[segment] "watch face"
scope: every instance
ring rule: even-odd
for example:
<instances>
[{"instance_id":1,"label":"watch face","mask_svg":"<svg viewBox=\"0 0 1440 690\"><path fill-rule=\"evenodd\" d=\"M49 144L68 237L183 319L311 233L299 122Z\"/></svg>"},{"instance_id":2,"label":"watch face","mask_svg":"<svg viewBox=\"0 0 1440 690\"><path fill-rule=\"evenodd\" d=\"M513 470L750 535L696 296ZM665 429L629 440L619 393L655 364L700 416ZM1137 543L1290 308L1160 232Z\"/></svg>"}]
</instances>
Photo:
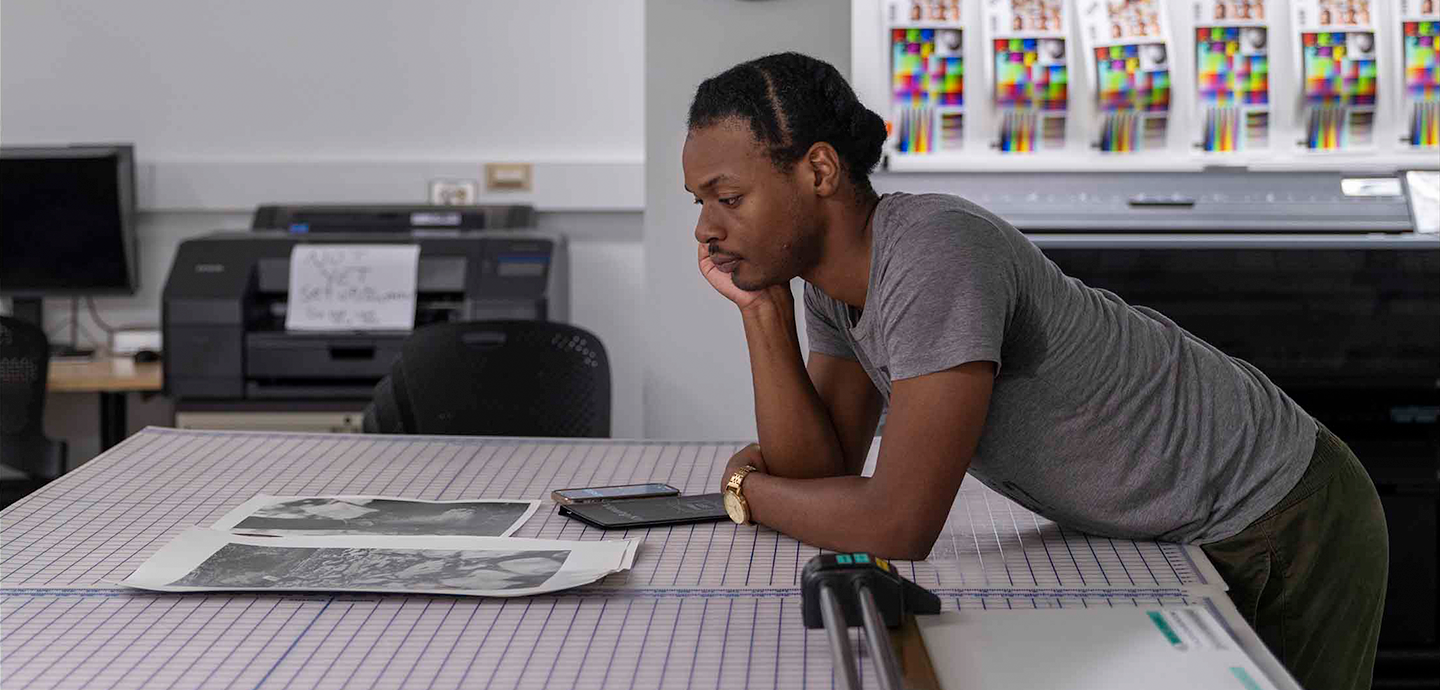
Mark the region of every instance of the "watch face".
<instances>
[{"instance_id":1,"label":"watch face","mask_svg":"<svg viewBox=\"0 0 1440 690\"><path fill-rule=\"evenodd\" d=\"M744 524L746 520L746 511L739 498L732 492L727 491L723 495L723 503L726 510L731 519L738 524Z\"/></svg>"}]
</instances>

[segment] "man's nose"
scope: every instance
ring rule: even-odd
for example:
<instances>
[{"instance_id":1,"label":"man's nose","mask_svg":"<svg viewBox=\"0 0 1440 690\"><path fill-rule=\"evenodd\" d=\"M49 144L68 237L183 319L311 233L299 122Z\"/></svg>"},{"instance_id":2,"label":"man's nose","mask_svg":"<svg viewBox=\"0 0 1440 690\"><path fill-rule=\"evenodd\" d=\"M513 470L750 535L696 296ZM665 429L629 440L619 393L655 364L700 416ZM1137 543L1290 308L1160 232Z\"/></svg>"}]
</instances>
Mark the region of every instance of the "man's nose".
<instances>
[{"instance_id":1,"label":"man's nose","mask_svg":"<svg viewBox=\"0 0 1440 690\"><path fill-rule=\"evenodd\" d=\"M696 240L701 244L708 244L712 241L716 241L724 239L725 235L723 228L712 221L709 213L703 207L694 232Z\"/></svg>"}]
</instances>

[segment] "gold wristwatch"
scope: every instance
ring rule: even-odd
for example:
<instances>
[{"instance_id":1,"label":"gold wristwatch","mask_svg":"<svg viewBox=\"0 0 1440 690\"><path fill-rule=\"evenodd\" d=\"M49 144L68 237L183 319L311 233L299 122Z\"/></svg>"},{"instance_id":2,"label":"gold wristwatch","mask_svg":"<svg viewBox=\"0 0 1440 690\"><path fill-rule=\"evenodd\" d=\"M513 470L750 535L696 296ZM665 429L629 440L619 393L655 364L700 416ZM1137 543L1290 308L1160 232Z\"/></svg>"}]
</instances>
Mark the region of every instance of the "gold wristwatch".
<instances>
[{"instance_id":1,"label":"gold wristwatch","mask_svg":"<svg viewBox=\"0 0 1440 690\"><path fill-rule=\"evenodd\" d=\"M723 494L723 504L729 516L735 523L743 525L750 524L750 517L748 504L742 493L742 484L747 475L758 469L752 465L746 465L733 473L729 478Z\"/></svg>"}]
</instances>

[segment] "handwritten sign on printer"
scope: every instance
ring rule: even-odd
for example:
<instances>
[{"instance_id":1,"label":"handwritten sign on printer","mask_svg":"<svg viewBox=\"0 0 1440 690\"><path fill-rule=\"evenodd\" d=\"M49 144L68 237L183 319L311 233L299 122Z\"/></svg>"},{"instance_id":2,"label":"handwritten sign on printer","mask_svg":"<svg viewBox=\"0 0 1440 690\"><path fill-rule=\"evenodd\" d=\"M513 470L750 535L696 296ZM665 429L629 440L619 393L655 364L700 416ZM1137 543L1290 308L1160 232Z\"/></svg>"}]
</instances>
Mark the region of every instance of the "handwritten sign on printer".
<instances>
[{"instance_id":1,"label":"handwritten sign on printer","mask_svg":"<svg viewBox=\"0 0 1440 690\"><path fill-rule=\"evenodd\" d=\"M291 253L288 309L285 326L287 330L413 330L416 304L419 245L308 244L302 243L294 246Z\"/></svg>"}]
</instances>

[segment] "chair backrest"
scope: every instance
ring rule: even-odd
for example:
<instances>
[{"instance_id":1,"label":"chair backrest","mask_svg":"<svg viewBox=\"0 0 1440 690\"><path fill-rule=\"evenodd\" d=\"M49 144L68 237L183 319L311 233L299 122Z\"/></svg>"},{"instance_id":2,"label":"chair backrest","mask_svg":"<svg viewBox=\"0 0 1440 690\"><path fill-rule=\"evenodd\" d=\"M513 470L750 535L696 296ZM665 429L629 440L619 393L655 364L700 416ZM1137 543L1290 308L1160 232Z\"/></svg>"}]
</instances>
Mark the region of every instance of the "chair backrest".
<instances>
[{"instance_id":1,"label":"chair backrest","mask_svg":"<svg viewBox=\"0 0 1440 690\"><path fill-rule=\"evenodd\" d=\"M49 344L43 330L32 323L8 316L0 316L0 434L16 437L43 436L42 426L49 361Z\"/></svg>"},{"instance_id":2,"label":"chair backrest","mask_svg":"<svg viewBox=\"0 0 1440 690\"><path fill-rule=\"evenodd\" d=\"M23 475L25 479L17 481L8 478L0 482L0 504L6 503L61 475L65 470L67 447L65 443L47 438L43 432L44 407L49 363L49 343L42 329L29 322L6 316L0 316L0 464Z\"/></svg>"},{"instance_id":3,"label":"chair backrest","mask_svg":"<svg viewBox=\"0 0 1440 690\"><path fill-rule=\"evenodd\" d=\"M424 434L559 437L609 437L611 421L611 387L608 357L598 337L583 329L558 323L529 321L487 321L437 324L418 329L406 340L390 374L377 385L373 400L365 411L363 423L366 432Z\"/></svg>"}]
</instances>

